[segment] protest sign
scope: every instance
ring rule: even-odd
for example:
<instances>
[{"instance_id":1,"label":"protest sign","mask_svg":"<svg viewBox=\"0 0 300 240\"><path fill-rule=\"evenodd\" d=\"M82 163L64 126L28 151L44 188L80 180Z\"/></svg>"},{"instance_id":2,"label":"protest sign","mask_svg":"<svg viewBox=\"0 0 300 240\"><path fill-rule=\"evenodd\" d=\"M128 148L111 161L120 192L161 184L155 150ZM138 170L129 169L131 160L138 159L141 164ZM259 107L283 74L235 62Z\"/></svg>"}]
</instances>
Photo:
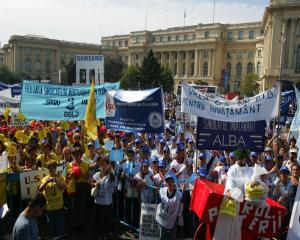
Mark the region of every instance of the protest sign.
<instances>
[{"instance_id":1,"label":"protest sign","mask_svg":"<svg viewBox=\"0 0 300 240\"><path fill-rule=\"evenodd\" d=\"M0 155L0 172L2 170L6 170L8 166L8 161L7 156L5 153L4 155Z\"/></svg>"},{"instance_id":2,"label":"protest sign","mask_svg":"<svg viewBox=\"0 0 300 240\"><path fill-rule=\"evenodd\" d=\"M253 97L249 98L239 101L230 101L226 100L222 101L218 99L211 98L201 93L196 89L186 84L182 84L181 105L181 112L188 113L197 116L220 121L235 122L243 122L265 120L274 118L278 116L279 112L279 106L280 96L278 87L274 87L271 89L263 92Z\"/></svg>"},{"instance_id":3,"label":"protest sign","mask_svg":"<svg viewBox=\"0 0 300 240\"><path fill-rule=\"evenodd\" d=\"M65 86L31 82L25 80L22 85L21 111L27 119L44 120L63 120L67 121L84 120L85 116L86 108L88 101L90 86ZM115 89L119 89L119 83L110 83L112 84L96 85L95 87L96 109L96 118L105 118L104 105L104 100L106 91Z\"/></svg>"},{"instance_id":4,"label":"protest sign","mask_svg":"<svg viewBox=\"0 0 300 240\"><path fill-rule=\"evenodd\" d=\"M19 112L20 104L20 96L14 97L11 96L11 94L10 89L8 89L0 91L0 114L3 114L5 110L5 109L9 108L11 113L17 113Z\"/></svg>"},{"instance_id":5,"label":"protest sign","mask_svg":"<svg viewBox=\"0 0 300 240\"><path fill-rule=\"evenodd\" d=\"M246 148L255 151L262 152L264 148L265 129L266 123L265 121L249 122L227 122L219 121L203 118L198 118L197 127L197 149L218 150L234 150L238 148Z\"/></svg>"},{"instance_id":6,"label":"protest sign","mask_svg":"<svg viewBox=\"0 0 300 240\"><path fill-rule=\"evenodd\" d=\"M240 203L239 212L239 217L241 222L242 240L256 239L260 237L270 238L278 236L282 229L286 212L286 209L274 200L268 198L266 201L266 206L255 206L246 201ZM207 180L196 179L195 185L191 201L191 208L206 226L212 229L213 233L221 205L223 200L224 186L219 184L216 184ZM211 239L210 237L205 239Z\"/></svg>"},{"instance_id":7,"label":"protest sign","mask_svg":"<svg viewBox=\"0 0 300 240\"><path fill-rule=\"evenodd\" d=\"M105 104L105 108L106 114L105 123L108 129L132 132L160 133L164 133L164 110L162 92L162 88L157 88L148 90L140 91L108 91L106 94Z\"/></svg>"},{"instance_id":8,"label":"protest sign","mask_svg":"<svg viewBox=\"0 0 300 240\"><path fill-rule=\"evenodd\" d=\"M289 240L300 239L300 230L299 232L300 226L300 185L298 184L296 196L294 202L291 218L290 220L288 233L287 238L286 240Z\"/></svg>"},{"instance_id":9,"label":"protest sign","mask_svg":"<svg viewBox=\"0 0 300 240\"><path fill-rule=\"evenodd\" d=\"M160 237L160 227L156 220L156 216L157 204L155 204L141 203L141 207L140 226L139 239L142 240L146 240L159 239Z\"/></svg>"},{"instance_id":10,"label":"protest sign","mask_svg":"<svg viewBox=\"0 0 300 240\"><path fill-rule=\"evenodd\" d=\"M112 150L111 149L110 154L109 160L112 161L117 161L115 162L121 161L123 160L124 152L123 150Z\"/></svg>"},{"instance_id":11,"label":"protest sign","mask_svg":"<svg viewBox=\"0 0 300 240\"><path fill-rule=\"evenodd\" d=\"M11 85L0 82L0 91L8 89L10 92L12 97L14 97L20 95L21 95L21 85L19 84L15 84Z\"/></svg>"},{"instance_id":12,"label":"protest sign","mask_svg":"<svg viewBox=\"0 0 300 240\"><path fill-rule=\"evenodd\" d=\"M42 180L44 176L48 175L48 169L40 169L38 170L23 172L20 173L20 183L21 195L21 199L28 199L32 198L37 191L39 186L40 186L41 180Z\"/></svg>"},{"instance_id":13,"label":"protest sign","mask_svg":"<svg viewBox=\"0 0 300 240\"><path fill-rule=\"evenodd\" d=\"M11 116L11 125L14 126L27 126L29 124L29 120L27 119L22 119L20 118L18 113L12 113Z\"/></svg>"},{"instance_id":14,"label":"protest sign","mask_svg":"<svg viewBox=\"0 0 300 240\"><path fill-rule=\"evenodd\" d=\"M114 141L112 140L106 139L108 140L104 140L104 145L106 149L106 150L111 151L114 145Z\"/></svg>"}]
</instances>

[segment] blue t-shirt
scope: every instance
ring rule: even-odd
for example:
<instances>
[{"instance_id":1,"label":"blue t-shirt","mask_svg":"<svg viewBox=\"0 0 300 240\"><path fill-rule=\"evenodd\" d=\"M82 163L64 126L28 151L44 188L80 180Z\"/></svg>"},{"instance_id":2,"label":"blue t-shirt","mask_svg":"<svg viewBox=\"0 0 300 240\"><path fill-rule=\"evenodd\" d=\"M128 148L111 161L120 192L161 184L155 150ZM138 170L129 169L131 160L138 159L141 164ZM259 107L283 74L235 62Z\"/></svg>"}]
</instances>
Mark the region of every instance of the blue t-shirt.
<instances>
[{"instance_id":1,"label":"blue t-shirt","mask_svg":"<svg viewBox=\"0 0 300 240\"><path fill-rule=\"evenodd\" d=\"M13 229L12 238L14 240L37 240L38 238L38 229L36 220L33 218L27 217L22 214L24 213L21 213L16 221Z\"/></svg>"}]
</instances>

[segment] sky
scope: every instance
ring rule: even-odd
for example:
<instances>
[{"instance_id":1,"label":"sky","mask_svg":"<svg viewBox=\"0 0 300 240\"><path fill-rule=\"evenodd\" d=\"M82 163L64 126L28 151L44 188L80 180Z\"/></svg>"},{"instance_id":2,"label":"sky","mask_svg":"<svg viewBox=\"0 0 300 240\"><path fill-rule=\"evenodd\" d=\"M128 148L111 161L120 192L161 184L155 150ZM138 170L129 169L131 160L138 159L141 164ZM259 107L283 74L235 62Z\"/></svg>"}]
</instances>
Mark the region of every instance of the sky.
<instances>
[{"instance_id":1,"label":"sky","mask_svg":"<svg viewBox=\"0 0 300 240\"><path fill-rule=\"evenodd\" d=\"M55 39L70 41L92 43L100 44L101 37L106 36L127 34L133 31L145 30L145 24L147 30L154 30L180 26L184 26L184 13L186 8L186 25L194 25L200 23L212 23L213 19L213 0L0 0L0 40L2 44L6 43L11 35L20 35L33 34ZM224 23L236 23L256 21L261 21L265 8L268 4L270 0L215 0L216 4L215 11L215 22Z\"/></svg>"}]
</instances>

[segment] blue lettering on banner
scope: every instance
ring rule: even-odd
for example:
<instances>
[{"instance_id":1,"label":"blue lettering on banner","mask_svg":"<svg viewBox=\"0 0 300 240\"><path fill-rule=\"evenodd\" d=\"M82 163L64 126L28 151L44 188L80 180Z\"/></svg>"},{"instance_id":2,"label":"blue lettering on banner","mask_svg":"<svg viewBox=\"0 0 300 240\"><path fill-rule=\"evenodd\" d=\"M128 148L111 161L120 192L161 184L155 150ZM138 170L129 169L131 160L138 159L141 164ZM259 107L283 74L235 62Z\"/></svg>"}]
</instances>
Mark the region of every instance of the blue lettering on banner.
<instances>
[{"instance_id":1,"label":"blue lettering on banner","mask_svg":"<svg viewBox=\"0 0 300 240\"><path fill-rule=\"evenodd\" d=\"M101 61L103 60L103 56L101 55L77 55L76 58L77 61Z\"/></svg>"},{"instance_id":2,"label":"blue lettering on banner","mask_svg":"<svg viewBox=\"0 0 300 240\"><path fill-rule=\"evenodd\" d=\"M90 86L67 86L38 83L24 80L22 84L22 94L20 106L20 111L24 114L27 119L46 120L64 120L68 121L83 120L85 117L85 113L90 91ZM105 93L109 90L119 90L119 83L110 83L112 84L98 85L95 86L96 110L96 114L97 118L105 118L104 103Z\"/></svg>"},{"instance_id":3,"label":"blue lettering on banner","mask_svg":"<svg viewBox=\"0 0 300 240\"><path fill-rule=\"evenodd\" d=\"M108 129L118 130L128 132L135 132L158 133L164 133L164 112L162 91L159 87L155 89L135 92L128 94L125 94L129 92L123 91L117 91L115 95L111 97L110 92L107 93L105 106L106 108L106 112L114 112L112 117L109 113L105 119L105 122ZM143 96L143 98L135 101L133 101L132 96L138 96L136 95Z\"/></svg>"},{"instance_id":4,"label":"blue lettering on banner","mask_svg":"<svg viewBox=\"0 0 300 240\"><path fill-rule=\"evenodd\" d=\"M254 151L262 152L264 148L264 134L266 125L265 121L247 122L228 122L212 120L204 118L199 117L197 124L197 145L198 149L204 149L227 150L234 150L238 148L247 148Z\"/></svg>"}]
</instances>

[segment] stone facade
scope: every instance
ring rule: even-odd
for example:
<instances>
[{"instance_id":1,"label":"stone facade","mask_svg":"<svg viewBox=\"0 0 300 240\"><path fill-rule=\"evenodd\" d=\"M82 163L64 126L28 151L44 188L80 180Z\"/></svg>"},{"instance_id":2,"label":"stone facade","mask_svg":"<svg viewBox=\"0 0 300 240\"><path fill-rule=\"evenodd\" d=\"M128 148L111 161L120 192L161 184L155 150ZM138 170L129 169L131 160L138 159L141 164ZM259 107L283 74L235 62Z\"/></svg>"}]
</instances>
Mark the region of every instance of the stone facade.
<instances>
[{"instance_id":1,"label":"stone facade","mask_svg":"<svg viewBox=\"0 0 300 240\"><path fill-rule=\"evenodd\" d=\"M174 75L175 83L175 89L182 81L190 83L215 85L223 87L224 72L229 79L230 91L235 91L239 89L240 82L244 80L248 73L254 72L259 76L260 90L271 87L279 78L280 68L280 44L281 32L284 32L285 38L283 63L283 79L296 82L300 81L300 0L271 0L265 11L262 22L257 22L237 24L200 24L192 26L170 28L165 30L132 32L127 35L108 36L102 38L102 47L104 52L111 57L117 57L123 60L127 65L141 65L143 59L152 48L161 64L168 66Z\"/></svg>"},{"instance_id":2,"label":"stone facade","mask_svg":"<svg viewBox=\"0 0 300 240\"><path fill-rule=\"evenodd\" d=\"M26 35L28 36L17 36L15 35L10 38L7 44L3 46L4 56L4 63L13 71L22 71L26 73L28 79L49 80L54 83L59 83L59 72L61 72L61 83L66 83L65 81L66 67L72 59L75 61L75 54L101 54L101 46L96 44L90 44L70 42L51 39L38 36ZM75 78L73 82L75 83Z\"/></svg>"}]
</instances>

